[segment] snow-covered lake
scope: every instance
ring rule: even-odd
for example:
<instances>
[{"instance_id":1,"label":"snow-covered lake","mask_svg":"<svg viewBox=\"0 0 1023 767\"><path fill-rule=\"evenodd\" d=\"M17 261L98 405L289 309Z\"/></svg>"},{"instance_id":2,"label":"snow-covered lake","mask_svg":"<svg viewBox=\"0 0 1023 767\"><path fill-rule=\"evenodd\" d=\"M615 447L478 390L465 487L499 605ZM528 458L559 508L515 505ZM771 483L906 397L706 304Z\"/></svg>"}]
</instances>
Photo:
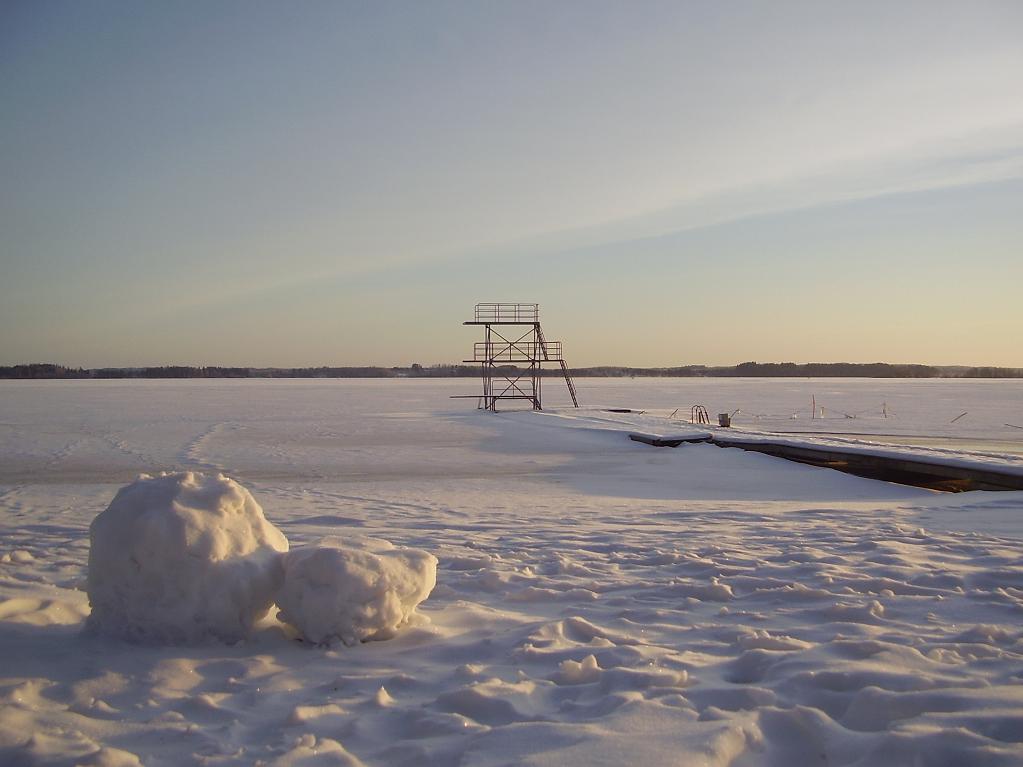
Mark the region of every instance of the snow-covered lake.
<instances>
[{"instance_id":1,"label":"snow-covered lake","mask_svg":"<svg viewBox=\"0 0 1023 767\"><path fill-rule=\"evenodd\" d=\"M1023 493L943 494L877 482L707 444L662 451L629 441L599 414L482 413L449 395L475 392L475 380L0 382L0 764L171 764L568 765L1023 764ZM366 535L433 552L439 559L438 585L410 626L389 641L326 649L294 642L271 615L239 645L163 646L130 644L82 633L89 523L137 473L172 469L227 473L247 487L294 546L330 535ZM687 417L692 404L735 414L737 428L879 436L1014 453L1023 431L1023 381L736 379L579 379L584 406L647 409L646 418ZM545 381L547 403L565 406L563 385Z\"/></svg>"}]
</instances>

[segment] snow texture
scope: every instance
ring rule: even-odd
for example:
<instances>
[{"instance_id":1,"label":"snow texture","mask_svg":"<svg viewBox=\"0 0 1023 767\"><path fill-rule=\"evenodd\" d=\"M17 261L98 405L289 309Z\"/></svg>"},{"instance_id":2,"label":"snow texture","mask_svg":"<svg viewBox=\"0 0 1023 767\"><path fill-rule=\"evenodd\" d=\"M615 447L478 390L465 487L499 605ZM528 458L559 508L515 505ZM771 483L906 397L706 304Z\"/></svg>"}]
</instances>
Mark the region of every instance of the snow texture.
<instances>
[{"instance_id":1,"label":"snow texture","mask_svg":"<svg viewBox=\"0 0 1023 767\"><path fill-rule=\"evenodd\" d=\"M717 767L1023 765L1023 492L942 493L870 480L759 454L698 444L662 450L628 440L628 431L671 434L686 430L691 405L736 414L733 429L874 441L1007 456L1023 454L1023 415L1023 381L917 381L765 379L579 379L581 410L556 408L565 387L544 384L545 412L478 413L474 402L447 397L477 391L478 380L109 381L0 381L0 765L360 765L463 767L620 765ZM81 630L90 612L85 591L90 522L133 477L169 467L243 477L297 552L335 535L344 545L379 555L387 549L360 536L431 552L438 557L437 586L393 639L344 647L305 644L271 611L241 643L129 644ZM812 394L829 417L809 419ZM645 413L607 413L603 407L628 407Z\"/></svg>"},{"instance_id":2,"label":"snow texture","mask_svg":"<svg viewBox=\"0 0 1023 767\"><path fill-rule=\"evenodd\" d=\"M437 558L427 552L413 549L395 549L390 542L356 537L345 545L338 537L328 537L313 545L292 550L284 559L285 573L283 587L277 597L278 619L298 630L306 641L325 644L338 640L350 645L366 640L390 638L407 622L418 604L426 599L436 584Z\"/></svg>"},{"instance_id":3,"label":"snow texture","mask_svg":"<svg viewBox=\"0 0 1023 767\"><path fill-rule=\"evenodd\" d=\"M289 549L285 536L265 518L260 506L245 488L221 474L209 476L195 471L155 476L144 475L119 491L107 509L97 516L91 525L87 588L92 611L88 624L96 630L134 640L190 642L213 638L232 642L245 637L269 609L282 579L281 554Z\"/></svg>"}]
</instances>

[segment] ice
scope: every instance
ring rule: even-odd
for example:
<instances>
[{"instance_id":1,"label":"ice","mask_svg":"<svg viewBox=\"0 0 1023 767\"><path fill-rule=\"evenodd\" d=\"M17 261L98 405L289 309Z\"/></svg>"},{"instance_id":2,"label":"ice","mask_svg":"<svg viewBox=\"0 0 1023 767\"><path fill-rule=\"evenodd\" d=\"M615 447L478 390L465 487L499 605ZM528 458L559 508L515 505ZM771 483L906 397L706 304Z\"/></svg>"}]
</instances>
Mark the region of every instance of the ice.
<instances>
[{"instance_id":1,"label":"ice","mask_svg":"<svg viewBox=\"0 0 1023 767\"><path fill-rule=\"evenodd\" d=\"M281 554L289 549L285 536L265 518L260 506L246 489L223 475L185 472L143 476L120 490L105 511L91 523L87 589L92 611L88 623L94 630L134 640L169 642L188 642L214 638L232 642L244 638L268 611L282 579Z\"/></svg>"},{"instance_id":2,"label":"ice","mask_svg":"<svg viewBox=\"0 0 1023 767\"><path fill-rule=\"evenodd\" d=\"M436 584L437 558L426 552L413 549L396 549L388 542L375 542L354 538L347 544L337 537L328 537L317 543L292 550L284 559L284 583L275 601L280 609L279 620L296 628L306 640L315 643L328 643L339 640L349 645L365 640L390 638L407 622L417 606L430 594Z\"/></svg>"}]
</instances>

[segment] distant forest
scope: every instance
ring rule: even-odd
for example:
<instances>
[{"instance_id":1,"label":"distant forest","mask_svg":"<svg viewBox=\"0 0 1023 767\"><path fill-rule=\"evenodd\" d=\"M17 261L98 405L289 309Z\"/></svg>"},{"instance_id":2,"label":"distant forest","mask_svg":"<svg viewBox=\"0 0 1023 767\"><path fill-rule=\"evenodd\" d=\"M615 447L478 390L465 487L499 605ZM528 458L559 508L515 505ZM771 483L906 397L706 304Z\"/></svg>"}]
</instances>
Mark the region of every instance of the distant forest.
<instances>
[{"instance_id":1,"label":"distant forest","mask_svg":"<svg viewBox=\"0 0 1023 767\"><path fill-rule=\"evenodd\" d=\"M407 367L345 367L277 368L168 366L135 368L69 368L62 365L36 363L0 367L0 379L170 379L193 378L221 379L226 378L441 378L478 376L480 372L477 365L442 364L425 366L415 363ZM638 368L615 366L575 368L570 372L577 377L856 377L879 378L1023 378L1023 368L945 366L875 363L769 363L746 362L733 366L717 367L694 365L664 368ZM561 376L560 369L543 370L544 376ZM516 366L500 366L501 371L516 371Z\"/></svg>"}]
</instances>

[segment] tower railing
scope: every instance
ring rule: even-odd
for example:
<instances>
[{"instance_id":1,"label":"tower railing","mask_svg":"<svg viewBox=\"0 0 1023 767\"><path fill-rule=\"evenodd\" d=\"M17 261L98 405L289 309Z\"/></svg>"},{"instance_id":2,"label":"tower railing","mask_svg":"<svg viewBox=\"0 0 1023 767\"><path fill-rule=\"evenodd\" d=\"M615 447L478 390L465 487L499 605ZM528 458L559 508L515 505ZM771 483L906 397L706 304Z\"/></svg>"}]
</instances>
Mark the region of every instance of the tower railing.
<instances>
[{"instance_id":1,"label":"tower railing","mask_svg":"<svg viewBox=\"0 0 1023 767\"><path fill-rule=\"evenodd\" d=\"M475 323L534 323L539 322L539 305L535 303L478 303L475 307Z\"/></svg>"},{"instance_id":2,"label":"tower railing","mask_svg":"<svg viewBox=\"0 0 1023 767\"><path fill-rule=\"evenodd\" d=\"M538 360L555 362L562 360L562 346L560 341L535 342L531 341L497 342L475 342L473 359L464 361L469 362L481 362L489 360L503 362L527 362Z\"/></svg>"}]
</instances>

